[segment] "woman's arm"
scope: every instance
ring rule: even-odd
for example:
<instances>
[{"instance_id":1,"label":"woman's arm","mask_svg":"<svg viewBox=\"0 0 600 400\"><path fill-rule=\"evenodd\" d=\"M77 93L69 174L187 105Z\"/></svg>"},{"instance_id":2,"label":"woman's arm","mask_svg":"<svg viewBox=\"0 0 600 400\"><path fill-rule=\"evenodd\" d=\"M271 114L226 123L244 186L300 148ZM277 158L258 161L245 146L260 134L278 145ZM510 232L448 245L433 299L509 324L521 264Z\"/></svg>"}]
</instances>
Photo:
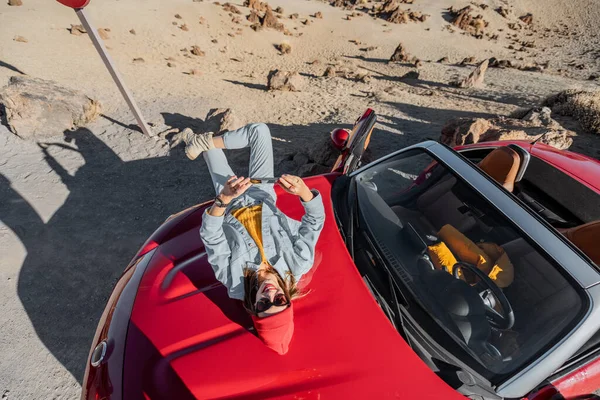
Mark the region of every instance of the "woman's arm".
<instances>
[{"instance_id":1,"label":"woman's arm","mask_svg":"<svg viewBox=\"0 0 600 400\"><path fill-rule=\"evenodd\" d=\"M208 260L215 274L215 276L223 285L227 287L230 297L233 283L230 269L231 249L223 230L224 215L226 211L226 207L221 207L214 204L203 214L203 221L200 230L200 237L204 244ZM237 197L246 191L252 185L248 179L234 177L229 178L222 191L218 196L221 201L227 205Z\"/></svg>"},{"instance_id":2,"label":"woman's arm","mask_svg":"<svg viewBox=\"0 0 600 400\"><path fill-rule=\"evenodd\" d=\"M301 178L289 175L283 175L280 181L280 185L289 193L296 194L300 197L301 202L305 209L305 214L302 218L297 237L293 243L293 250L296 256L296 261L295 265L289 265L291 272L294 276L299 276L309 271L313 266L315 255L315 248L324 225L325 217L324 207L321 195L317 190L310 190Z\"/></svg>"}]
</instances>

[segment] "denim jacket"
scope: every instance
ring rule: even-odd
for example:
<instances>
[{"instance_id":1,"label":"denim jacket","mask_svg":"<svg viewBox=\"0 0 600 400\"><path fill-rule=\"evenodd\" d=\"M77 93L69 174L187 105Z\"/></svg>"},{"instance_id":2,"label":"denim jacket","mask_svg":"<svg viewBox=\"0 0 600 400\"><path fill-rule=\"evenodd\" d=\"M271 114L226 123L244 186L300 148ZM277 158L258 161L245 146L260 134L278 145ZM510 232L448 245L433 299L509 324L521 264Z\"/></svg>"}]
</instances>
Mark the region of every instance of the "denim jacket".
<instances>
[{"instance_id":1,"label":"denim jacket","mask_svg":"<svg viewBox=\"0 0 600 400\"><path fill-rule=\"evenodd\" d=\"M208 212L204 213L200 233L208 258L216 277L227 289L230 298L244 300L244 269L249 268L257 271L261 263L261 256L256 244L245 228L229 211L238 208L262 203L262 236L264 252L269 262L284 279L289 271L297 281L313 266L315 255L315 247L324 224L325 216L322 198L317 190L313 190L314 198L308 202L301 202L305 209L305 214L299 222L288 217L275 207L276 196L272 187L262 187L258 185L252 187L228 206L224 215L219 217L211 216Z\"/></svg>"}]
</instances>

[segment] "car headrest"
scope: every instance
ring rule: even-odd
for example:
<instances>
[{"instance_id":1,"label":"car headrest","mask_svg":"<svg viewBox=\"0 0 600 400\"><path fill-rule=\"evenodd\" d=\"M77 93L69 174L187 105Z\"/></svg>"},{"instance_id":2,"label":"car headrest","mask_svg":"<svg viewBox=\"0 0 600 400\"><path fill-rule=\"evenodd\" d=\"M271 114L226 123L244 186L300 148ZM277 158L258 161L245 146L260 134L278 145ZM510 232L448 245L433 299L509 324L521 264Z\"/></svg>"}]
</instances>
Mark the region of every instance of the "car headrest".
<instances>
[{"instance_id":1,"label":"car headrest","mask_svg":"<svg viewBox=\"0 0 600 400\"><path fill-rule=\"evenodd\" d=\"M600 237L600 220L598 220L565 230L563 233L568 239L580 249L596 264L600 265L600 246L598 246L598 237Z\"/></svg>"},{"instance_id":2,"label":"car headrest","mask_svg":"<svg viewBox=\"0 0 600 400\"><path fill-rule=\"evenodd\" d=\"M505 146L495 149L490 153L479 163L479 167L510 192L512 192L514 188L514 184L520 167L520 158L517 152L510 148Z\"/></svg>"}]
</instances>

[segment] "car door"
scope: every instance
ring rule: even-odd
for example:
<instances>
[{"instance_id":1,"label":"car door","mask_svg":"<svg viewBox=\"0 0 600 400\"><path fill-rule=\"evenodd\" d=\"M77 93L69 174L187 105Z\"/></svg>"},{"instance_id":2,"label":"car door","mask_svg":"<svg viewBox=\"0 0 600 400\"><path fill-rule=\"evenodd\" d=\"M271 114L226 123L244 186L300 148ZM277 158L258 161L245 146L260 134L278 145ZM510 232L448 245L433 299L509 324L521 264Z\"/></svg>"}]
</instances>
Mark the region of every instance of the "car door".
<instances>
[{"instance_id":1,"label":"car door","mask_svg":"<svg viewBox=\"0 0 600 400\"><path fill-rule=\"evenodd\" d=\"M367 109L363 115L358 119L350 133L345 146L331 171L341 172L345 174L352 172L360 167L363 155L369 144L374 127L377 120L376 113L371 109Z\"/></svg>"}]
</instances>

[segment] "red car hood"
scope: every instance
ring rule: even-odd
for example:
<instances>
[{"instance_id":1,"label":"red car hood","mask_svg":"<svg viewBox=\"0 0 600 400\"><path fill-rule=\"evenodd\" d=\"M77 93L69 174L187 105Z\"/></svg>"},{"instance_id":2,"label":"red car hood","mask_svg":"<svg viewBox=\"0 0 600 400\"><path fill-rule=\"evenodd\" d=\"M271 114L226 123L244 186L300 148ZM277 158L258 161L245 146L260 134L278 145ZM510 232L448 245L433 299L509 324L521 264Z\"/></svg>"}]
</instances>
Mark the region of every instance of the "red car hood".
<instances>
[{"instance_id":1,"label":"red car hood","mask_svg":"<svg viewBox=\"0 0 600 400\"><path fill-rule=\"evenodd\" d=\"M326 224L317 246L317 258L314 269L301 282L309 293L295 302L295 331L288 354L281 356L269 349L253 334L251 321L239 301L229 299L223 286L217 281L206 259L198 231L204 206L180 223L164 240L156 250L139 287L128 332L124 373L124 398L156 398L293 398L297 399L340 398L458 399L463 397L448 386L424 364L395 330L374 300L350 258L336 225L330 197L331 185L336 175L308 178L308 185L321 191L326 211ZM297 197L281 193L277 205L290 217L299 219L304 211Z\"/></svg>"}]
</instances>

